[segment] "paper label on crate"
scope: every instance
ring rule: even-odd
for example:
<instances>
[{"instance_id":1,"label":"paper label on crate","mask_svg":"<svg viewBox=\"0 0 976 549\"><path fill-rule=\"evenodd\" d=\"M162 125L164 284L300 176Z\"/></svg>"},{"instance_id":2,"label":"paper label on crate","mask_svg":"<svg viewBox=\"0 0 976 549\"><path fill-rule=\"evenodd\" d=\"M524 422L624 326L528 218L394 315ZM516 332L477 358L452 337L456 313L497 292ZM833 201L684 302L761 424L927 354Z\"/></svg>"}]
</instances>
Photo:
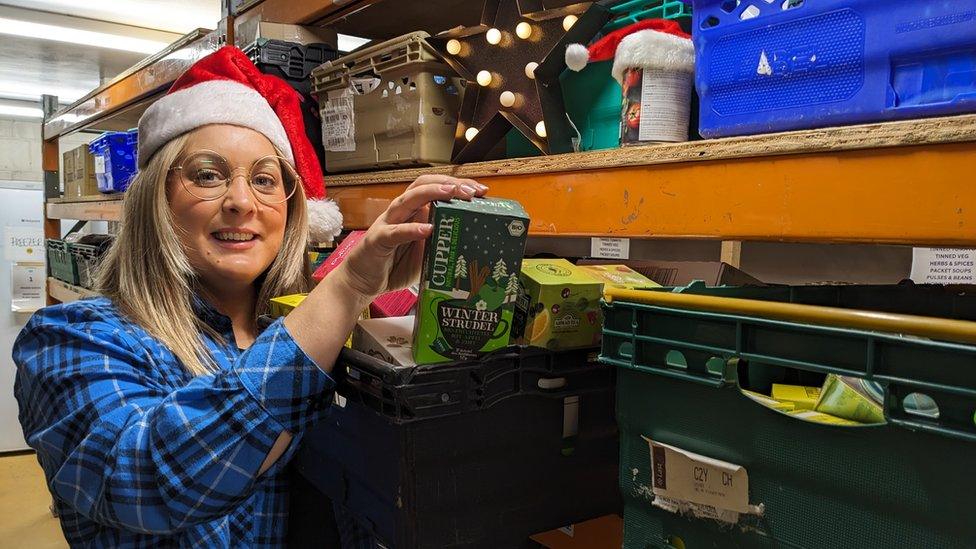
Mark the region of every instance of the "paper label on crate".
<instances>
[{"instance_id":1,"label":"paper label on crate","mask_svg":"<svg viewBox=\"0 0 976 549\"><path fill-rule=\"evenodd\" d=\"M911 278L914 282L921 284L971 284L976 283L976 249L940 248L914 248Z\"/></svg>"},{"instance_id":2,"label":"paper label on crate","mask_svg":"<svg viewBox=\"0 0 976 549\"><path fill-rule=\"evenodd\" d=\"M677 500L657 495L651 505L669 512L679 514L689 514L698 518L709 519L730 524L738 524L741 513L717 508L712 506Z\"/></svg>"},{"instance_id":3,"label":"paper label on crate","mask_svg":"<svg viewBox=\"0 0 976 549\"><path fill-rule=\"evenodd\" d=\"M686 141L688 137L692 77L686 73L656 69L645 69L643 75L640 118L638 136L640 142L655 141Z\"/></svg>"},{"instance_id":4,"label":"paper label on crate","mask_svg":"<svg viewBox=\"0 0 976 549\"><path fill-rule=\"evenodd\" d=\"M591 257L595 258L616 259L629 259L630 245L630 240L625 238L613 238L595 237L591 239Z\"/></svg>"},{"instance_id":5,"label":"paper label on crate","mask_svg":"<svg viewBox=\"0 0 976 549\"><path fill-rule=\"evenodd\" d=\"M329 97L322 107L321 112L323 141L325 150L331 152L352 152L356 151L355 133L354 93L351 88L329 92Z\"/></svg>"},{"instance_id":6,"label":"paper label on crate","mask_svg":"<svg viewBox=\"0 0 976 549\"><path fill-rule=\"evenodd\" d=\"M721 515L720 511L730 511L738 513L747 513L754 512L748 501L749 489L748 473L744 467L687 451L665 444L653 441L644 437L649 445L651 459L652 491L656 498L665 498L684 504L692 511L698 507L701 513L709 507L716 509L715 515Z\"/></svg>"},{"instance_id":7,"label":"paper label on crate","mask_svg":"<svg viewBox=\"0 0 976 549\"><path fill-rule=\"evenodd\" d=\"M99 155L94 155L94 168L96 174L105 174L106 172L105 160L103 156Z\"/></svg>"}]
</instances>

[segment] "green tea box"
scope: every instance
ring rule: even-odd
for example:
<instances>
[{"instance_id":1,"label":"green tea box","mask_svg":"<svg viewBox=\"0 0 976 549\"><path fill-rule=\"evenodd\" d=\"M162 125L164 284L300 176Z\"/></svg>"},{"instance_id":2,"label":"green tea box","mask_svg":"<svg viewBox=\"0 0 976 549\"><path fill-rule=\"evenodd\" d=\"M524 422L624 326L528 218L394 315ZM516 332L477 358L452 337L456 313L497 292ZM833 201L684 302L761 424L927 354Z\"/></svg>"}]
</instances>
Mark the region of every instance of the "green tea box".
<instances>
[{"instance_id":1,"label":"green tea box","mask_svg":"<svg viewBox=\"0 0 976 549\"><path fill-rule=\"evenodd\" d=\"M455 200L432 204L430 215L433 232L426 245L422 272L413 351L416 362L420 364L471 360L509 344L515 304L519 294L519 275L529 223L529 218L520 204L512 199L484 198L470 201Z\"/></svg>"},{"instance_id":2,"label":"green tea box","mask_svg":"<svg viewBox=\"0 0 976 549\"><path fill-rule=\"evenodd\" d=\"M588 347L599 344L601 337L602 318L600 304L602 283L594 279L581 269L564 259L524 259L521 271L522 294L517 302L514 338L518 344L547 348L552 350Z\"/></svg>"}]
</instances>

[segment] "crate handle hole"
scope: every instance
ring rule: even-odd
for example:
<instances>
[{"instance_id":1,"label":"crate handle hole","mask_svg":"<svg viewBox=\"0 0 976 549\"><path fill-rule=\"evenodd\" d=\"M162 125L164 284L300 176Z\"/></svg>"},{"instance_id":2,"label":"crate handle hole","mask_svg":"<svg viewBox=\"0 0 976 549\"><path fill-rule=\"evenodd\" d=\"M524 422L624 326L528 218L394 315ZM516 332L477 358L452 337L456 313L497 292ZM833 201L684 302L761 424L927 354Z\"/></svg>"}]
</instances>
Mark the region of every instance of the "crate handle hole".
<instances>
[{"instance_id":1,"label":"crate handle hole","mask_svg":"<svg viewBox=\"0 0 976 549\"><path fill-rule=\"evenodd\" d=\"M674 368L687 369L687 361L684 355L680 351L672 350L667 353L665 361L667 366Z\"/></svg>"},{"instance_id":2,"label":"crate handle hole","mask_svg":"<svg viewBox=\"0 0 976 549\"><path fill-rule=\"evenodd\" d=\"M674 549L686 549L686 545L681 537L673 535L670 535L667 540L668 544Z\"/></svg>"},{"instance_id":3,"label":"crate handle hole","mask_svg":"<svg viewBox=\"0 0 976 549\"><path fill-rule=\"evenodd\" d=\"M731 13L740 5L741 1L739 0L724 0L721 6L722 11L726 13Z\"/></svg>"},{"instance_id":4,"label":"crate handle hole","mask_svg":"<svg viewBox=\"0 0 976 549\"><path fill-rule=\"evenodd\" d=\"M717 377L723 377L725 370L726 360L720 357L711 357L706 363L706 368L709 373L710 374Z\"/></svg>"},{"instance_id":5,"label":"crate handle hole","mask_svg":"<svg viewBox=\"0 0 976 549\"><path fill-rule=\"evenodd\" d=\"M940 411L936 402L929 395L918 392L913 392L905 397L902 402L903 409L907 414L928 419L938 419L940 415Z\"/></svg>"},{"instance_id":6,"label":"crate handle hole","mask_svg":"<svg viewBox=\"0 0 976 549\"><path fill-rule=\"evenodd\" d=\"M632 359L633 355L634 347L632 342L624 342L619 345L618 349L618 353L622 358Z\"/></svg>"},{"instance_id":7,"label":"crate handle hole","mask_svg":"<svg viewBox=\"0 0 976 549\"><path fill-rule=\"evenodd\" d=\"M414 92L417 90L417 87L416 83L412 82L410 82L408 87L409 89L409 91Z\"/></svg>"},{"instance_id":8,"label":"crate handle hole","mask_svg":"<svg viewBox=\"0 0 976 549\"><path fill-rule=\"evenodd\" d=\"M713 28L719 25L720 22L718 18L714 16L709 16L701 23L701 27L703 30Z\"/></svg>"},{"instance_id":9,"label":"crate handle hole","mask_svg":"<svg viewBox=\"0 0 976 549\"><path fill-rule=\"evenodd\" d=\"M744 10L743 10L739 17L740 21L744 21L758 17L761 13L759 8L754 5L750 5Z\"/></svg>"},{"instance_id":10,"label":"crate handle hole","mask_svg":"<svg viewBox=\"0 0 976 549\"><path fill-rule=\"evenodd\" d=\"M798 8L803 5L805 0L785 0L782 4L782 10L786 11L787 10Z\"/></svg>"}]
</instances>

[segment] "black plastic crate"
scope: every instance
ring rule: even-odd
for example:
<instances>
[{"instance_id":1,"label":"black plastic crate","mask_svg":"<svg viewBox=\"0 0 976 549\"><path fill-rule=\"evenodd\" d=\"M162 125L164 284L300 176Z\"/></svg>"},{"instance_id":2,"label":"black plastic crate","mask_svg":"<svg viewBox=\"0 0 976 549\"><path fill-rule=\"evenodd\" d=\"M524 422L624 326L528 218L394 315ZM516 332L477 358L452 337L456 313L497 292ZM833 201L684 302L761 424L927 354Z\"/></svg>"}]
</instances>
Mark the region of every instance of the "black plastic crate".
<instances>
[{"instance_id":1,"label":"black plastic crate","mask_svg":"<svg viewBox=\"0 0 976 549\"><path fill-rule=\"evenodd\" d=\"M262 72L281 78L302 95L302 112L306 133L315 149L324 171L324 153L322 141L321 124L317 100L311 96L311 87L310 74L313 69L324 63L339 58L339 52L327 44L301 44L278 40L260 38L243 50Z\"/></svg>"},{"instance_id":2,"label":"black plastic crate","mask_svg":"<svg viewBox=\"0 0 976 549\"><path fill-rule=\"evenodd\" d=\"M358 352L345 350L337 363L340 396L327 419L307 433L294 465L316 488L343 507L387 547L399 549L461 547L505 548L522 546L530 535L622 510L617 486L618 438L614 415L615 371L596 362L596 351L553 352L542 349L509 347L475 362L398 368ZM299 511L311 514L329 512L322 508Z\"/></svg>"}]
</instances>

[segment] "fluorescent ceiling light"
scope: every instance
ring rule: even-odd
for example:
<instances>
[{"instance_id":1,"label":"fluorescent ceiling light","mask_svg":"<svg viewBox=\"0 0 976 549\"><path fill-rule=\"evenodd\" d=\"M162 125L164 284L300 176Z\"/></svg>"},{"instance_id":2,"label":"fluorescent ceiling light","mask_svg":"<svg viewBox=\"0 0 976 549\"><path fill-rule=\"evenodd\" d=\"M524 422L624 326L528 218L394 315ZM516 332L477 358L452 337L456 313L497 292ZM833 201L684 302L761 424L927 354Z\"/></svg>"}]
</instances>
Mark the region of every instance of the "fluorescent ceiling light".
<instances>
[{"instance_id":1,"label":"fluorescent ceiling light","mask_svg":"<svg viewBox=\"0 0 976 549\"><path fill-rule=\"evenodd\" d=\"M368 39L342 34L338 34L338 50L344 52L350 52L371 41Z\"/></svg>"},{"instance_id":2,"label":"fluorescent ceiling light","mask_svg":"<svg viewBox=\"0 0 976 549\"><path fill-rule=\"evenodd\" d=\"M30 118L35 118L39 119L43 117L43 113L40 108L30 107L26 107L0 104L0 116L8 116Z\"/></svg>"},{"instance_id":3,"label":"fluorescent ceiling light","mask_svg":"<svg viewBox=\"0 0 976 549\"><path fill-rule=\"evenodd\" d=\"M221 0L147 0L133 1L111 0L5 0L4 4L16 6L29 9L68 14L73 16L99 20L184 34L198 28L215 29L221 17Z\"/></svg>"},{"instance_id":4,"label":"fluorescent ceiling light","mask_svg":"<svg viewBox=\"0 0 976 549\"><path fill-rule=\"evenodd\" d=\"M83 89L63 88L56 84L30 83L15 81L0 80L0 98L18 100L39 101L42 94L53 95L57 97L61 106L65 106L78 100L97 86L97 81L94 81L91 89Z\"/></svg>"},{"instance_id":5,"label":"fluorescent ceiling light","mask_svg":"<svg viewBox=\"0 0 976 549\"><path fill-rule=\"evenodd\" d=\"M170 44L162 42L129 37L99 32L83 30L60 26L43 24L4 18L0 18L0 33L9 35L48 40L147 54L157 53Z\"/></svg>"}]
</instances>

